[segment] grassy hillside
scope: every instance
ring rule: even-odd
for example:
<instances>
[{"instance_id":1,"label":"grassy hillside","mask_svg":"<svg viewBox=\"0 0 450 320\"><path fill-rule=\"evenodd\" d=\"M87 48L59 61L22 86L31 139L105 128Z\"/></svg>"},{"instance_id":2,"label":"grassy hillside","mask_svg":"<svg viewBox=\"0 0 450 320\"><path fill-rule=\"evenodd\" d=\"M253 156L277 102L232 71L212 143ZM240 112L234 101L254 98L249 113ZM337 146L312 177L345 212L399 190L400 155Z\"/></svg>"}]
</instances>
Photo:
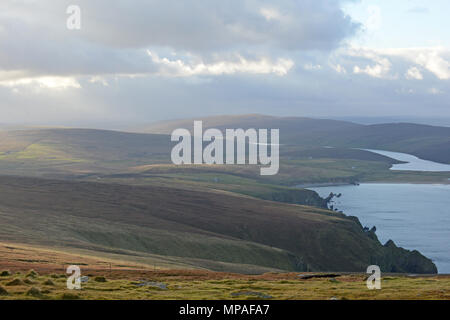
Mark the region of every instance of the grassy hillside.
<instances>
[{"instance_id":1,"label":"grassy hillside","mask_svg":"<svg viewBox=\"0 0 450 320\"><path fill-rule=\"evenodd\" d=\"M322 132L347 128L358 128L363 126L354 123L343 121L320 119L316 119L297 117L278 117L255 114L244 115L228 116L227 115L210 117L176 120L159 122L136 128L130 128L130 130L147 133L171 134L174 129L181 128L185 128L189 130L193 130L193 124L195 120L203 120L203 128L216 128L220 129L235 128L269 128L280 129L286 136L290 136L301 133Z\"/></svg>"},{"instance_id":2,"label":"grassy hillside","mask_svg":"<svg viewBox=\"0 0 450 320\"><path fill-rule=\"evenodd\" d=\"M331 133L321 134L310 138L315 144L347 147L382 149L390 151L409 153L424 159L445 163L450 163L450 127L438 127L425 125L402 123L390 124L370 125L361 127L349 128L341 128Z\"/></svg>"},{"instance_id":3,"label":"grassy hillside","mask_svg":"<svg viewBox=\"0 0 450 320\"><path fill-rule=\"evenodd\" d=\"M212 117L196 120L203 120L205 129L212 127L221 129L230 128L269 128L280 129L280 139L282 144L296 145L314 147L326 146L375 149L382 149L413 154L424 159L445 163L450 163L450 127L439 127L419 124L399 123L372 125L362 125L349 122L295 117L274 117L259 115L245 115L241 116L224 116ZM170 134L175 128L184 128L191 129L194 119L189 120L169 121L153 124L146 127L136 128L142 132Z\"/></svg>"},{"instance_id":4,"label":"grassy hillside","mask_svg":"<svg viewBox=\"0 0 450 320\"><path fill-rule=\"evenodd\" d=\"M131 161L144 158L151 159L158 158L159 155L165 155L170 154L170 147L166 135L138 134L103 130L81 129L42 129L38 130L27 130L0 132L0 147L1 159L5 160L22 159L65 161Z\"/></svg>"},{"instance_id":5,"label":"grassy hillside","mask_svg":"<svg viewBox=\"0 0 450 320\"><path fill-rule=\"evenodd\" d=\"M316 208L265 201L217 192L203 192L161 187L76 182L10 177L0 177L0 239L4 241L86 249L102 252L138 254L152 254L187 259L188 263L213 270L254 270L258 267L280 270L343 271L361 271L371 264L379 264L384 271L427 273L437 272L434 264L417 252L411 252L389 245L384 247L370 234L365 233L358 222L341 214Z\"/></svg>"},{"instance_id":6,"label":"grassy hillside","mask_svg":"<svg viewBox=\"0 0 450 320\"><path fill-rule=\"evenodd\" d=\"M299 146L282 147L280 173L272 177L260 177L258 166L175 166L170 163L169 136L124 134L119 132L78 129L45 130L8 132L8 137L0 142L4 154L0 159L0 169L3 174L110 182L129 184L164 186L175 186L191 189L214 189L238 193L263 199L324 207L323 200L310 191L290 187L299 184L330 183L349 183L361 181L383 181L439 183L446 183L450 175L435 173L427 173L393 172L389 170L390 165L397 162L389 158L366 151L342 148L307 148Z\"/></svg>"},{"instance_id":7,"label":"grassy hillside","mask_svg":"<svg viewBox=\"0 0 450 320\"><path fill-rule=\"evenodd\" d=\"M13 174L20 174L38 176L48 175L52 176L79 175L95 173L115 172L133 166L145 164L166 162L170 161L170 153L171 147L169 137L161 135L143 134L136 134L112 131L84 129L42 129L38 130L24 130L4 132L0 132L0 168L4 173Z\"/></svg>"},{"instance_id":8,"label":"grassy hillside","mask_svg":"<svg viewBox=\"0 0 450 320\"><path fill-rule=\"evenodd\" d=\"M0 241L38 244L43 246L118 258L133 262L180 268L203 268L211 270L256 273L271 271L361 271L370 264L380 264L385 271L435 272L435 265L418 253L380 244L374 235L365 233L356 220L325 210L327 204L315 192L291 187L297 184L330 183L348 183L364 181L449 182L450 174L432 173L393 172L388 169L396 160L353 148L368 127L346 122L300 118L279 118L254 115L243 117L210 118L210 125L221 128L232 127L282 127L282 138L290 142L282 146L280 171L277 176L260 177L258 166L175 166L170 163L170 136L162 134L142 134L86 129L52 129L7 131L0 133L0 171L13 176L0 178ZM444 127L420 133L437 141L447 134ZM382 129L368 128L375 131L366 135L365 141L385 143L384 136L379 137L375 134ZM404 129L405 134L396 136L386 128L381 128L394 137L399 145L415 133ZM171 126L188 127L189 120L180 123L164 124L162 132ZM333 143L338 145L341 138L343 146L336 148L323 147ZM431 148L435 145L422 142L421 146Z\"/></svg>"},{"instance_id":9,"label":"grassy hillside","mask_svg":"<svg viewBox=\"0 0 450 320\"><path fill-rule=\"evenodd\" d=\"M78 180L118 182L125 184L165 186L177 185L181 188L205 191L211 189L237 193L262 199L324 207L324 201L311 191L292 188L292 185L322 183L349 183L367 181L381 181L449 183L450 174L410 172L393 172L388 169L395 161L389 158L366 151L342 147L338 148L312 147L292 144L281 147L280 171L277 176L260 177L258 166L175 166L170 163L170 153L172 144L168 135L148 134L138 134L99 130L79 129L42 129L40 130L21 130L0 133L0 170L4 174ZM272 120L272 117L263 117L264 121ZM340 125L340 122L332 121L333 126ZM355 127L346 122L344 126ZM254 118L243 118L248 121ZM321 119L321 123L329 122ZM230 116L230 121L236 119Z\"/></svg>"}]
</instances>

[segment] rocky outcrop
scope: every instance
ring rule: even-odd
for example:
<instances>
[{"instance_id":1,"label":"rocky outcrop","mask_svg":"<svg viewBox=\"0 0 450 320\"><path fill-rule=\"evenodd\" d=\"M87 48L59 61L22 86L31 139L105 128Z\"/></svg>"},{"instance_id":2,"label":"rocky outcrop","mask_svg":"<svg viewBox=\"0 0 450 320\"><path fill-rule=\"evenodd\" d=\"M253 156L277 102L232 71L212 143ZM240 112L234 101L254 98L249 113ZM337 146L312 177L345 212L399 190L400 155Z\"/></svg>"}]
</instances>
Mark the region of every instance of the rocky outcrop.
<instances>
[{"instance_id":1,"label":"rocky outcrop","mask_svg":"<svg viewBox=\"0 0 450 320\"><path fill-rule=\"evenodd\" d=\"M426 257L416 250L411 251L397 246L392 240L390 240L378 250L376 252L371 258L372 263L379 266L383 272L402 273L433 274L438 273L438 269L431 259ZM373 227L370 231L367 232L367 236L381 245L375 233L377 228Z\"/></svg>"},{"instance_id":2,"label":"rocky outcrop","mask_svg":"<svg viewBox=\"0 0 450 320\"><path fill-rule=\"evenodd\" d=\"M385 259L384 264L384 268L387 272L404 273L432 274L436 274L438 271L436 265L432 261L432 260L424 256L416 250L411 251L397 246L395 244L391 239L384 245Z\"/></svg>"}]
</instances>

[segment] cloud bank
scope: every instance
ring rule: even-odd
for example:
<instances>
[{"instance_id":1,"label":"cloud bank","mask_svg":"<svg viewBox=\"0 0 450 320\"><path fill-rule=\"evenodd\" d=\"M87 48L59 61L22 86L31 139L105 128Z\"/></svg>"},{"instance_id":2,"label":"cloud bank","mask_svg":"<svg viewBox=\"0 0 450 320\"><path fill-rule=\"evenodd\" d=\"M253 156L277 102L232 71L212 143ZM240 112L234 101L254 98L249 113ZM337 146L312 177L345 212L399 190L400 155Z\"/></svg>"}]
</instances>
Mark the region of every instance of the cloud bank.
<instances>
[{"instance_id":1,"label":"cloud bank","mask_svg":"<svg viewBox=\"0 0 450 320\"><path fill-rule=\"evenodd\" d=\"M93 119L100 121L148 121L197 115L253 112L276 114L330 117L344 115L365 115L423 113L426 103L428 113L450 115L448 104L450 69L450 49L443 47L392 48L370 48L348 44L354 36L364 31L363 24L352 19L341 7L351 0L282 0L278 1L250 0L209 1L141 0L132 1L118 0L60 0L3 0L0 5L0 114L5 122L66 122ZM67 7L74 4L81 8L81 30L66 29ZM372 7L373 13L365 24L375 28L383 23L382 12Z\"/></svg>"}]
</instances>

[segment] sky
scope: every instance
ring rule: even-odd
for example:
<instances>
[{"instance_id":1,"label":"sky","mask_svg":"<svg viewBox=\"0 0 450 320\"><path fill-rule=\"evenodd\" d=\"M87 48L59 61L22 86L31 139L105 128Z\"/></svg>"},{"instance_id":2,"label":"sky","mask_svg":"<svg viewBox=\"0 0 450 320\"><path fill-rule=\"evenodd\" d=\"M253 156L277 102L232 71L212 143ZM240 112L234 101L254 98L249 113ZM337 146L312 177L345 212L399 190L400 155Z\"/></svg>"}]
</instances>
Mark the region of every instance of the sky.
<instances>
[{"instance_id":1,"label":"sky","mask_svg":"<svg viewBox=\"0 0 450 320\"><path fill-rule=\"evenodd\" d=\"M283 116L300 116L330 118L391 117L401 119L450 118L450 0L360 0L281 0L275 1L253 0L188 0L184 1L172 0L1 0L0 8L0 124L66 125L83 126L142 123L168 119L191 118L211 115L256 113ZM74 5L80 9L80 19L67 9ZM67 28L76 25L79 20L80 28Z\"/></svg>"}]
</instances>

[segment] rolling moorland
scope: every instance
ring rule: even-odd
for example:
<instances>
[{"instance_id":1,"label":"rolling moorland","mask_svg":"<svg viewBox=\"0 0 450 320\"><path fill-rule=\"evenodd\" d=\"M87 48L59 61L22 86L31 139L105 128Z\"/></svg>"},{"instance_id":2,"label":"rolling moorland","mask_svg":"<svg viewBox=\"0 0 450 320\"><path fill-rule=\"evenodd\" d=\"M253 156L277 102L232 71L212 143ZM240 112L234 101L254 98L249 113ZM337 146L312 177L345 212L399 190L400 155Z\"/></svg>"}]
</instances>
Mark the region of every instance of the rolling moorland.
<instances>
[{"instance_id":1,"label":"rolling moorland","mask_svg":"<svg viewBox=\"0 0 450 320\"><path fill-rule=\"evenodd\" d=\"M351 148L378 149L408 153L423 159L444 163L450 163L450 127L441 127L408 123L398 123L371 125L364 125L343 121L315 119L294 117L275 117L255 114L240 116L224 116L212 117L203 119L203 127L223 129L230 128L279 128L281 133L280 144L308 147L327 146ZM169 134L176 128L192 128L194 119L188 120L168 121L142 127L136 128L139 132Z\"/></svg>"},{"instance_id":2,"label":"rolling moorland","mask_svg":"<svg viewBox=\"0 0 450 320\"><path fill-rule=\"evenodd\" d=\"M374 234L364 232L357 220L341 214L318 208L272 202L218 192L202 192L150 186L135 186L86 182L70 182L29 178L2 178L0 180L1 222L0 236L3 241L54 246L74 247L99 251L120 252L125 249L135 255L150 253L162 256L180 257L185 265L191 259L200 259L191 265L214 270L244 272L263 271L359 271L371 264L379 264L385 271L393 272L436 273L436 266L417 252L411 252L398 248L391 242L382 247ZM221 263L229 264L225 268Z\"/></svg>"},{"instance_id":3,"label":"rolling moorland","mask_svg":"<svg viewBox=\"0 0 450 320\"><path fill-rule=\"evenodd\" d=\"M271 177L260 177L258 166L175 166L170 163L171 142L168 134L177 127L192 128L192 120L158 123L122 132L87 129L31 129L0 132L0 241L7 246L37 246L63 254L78 254L110 261L116 261L115 265L138 266L143 270L191 269L250 274L297 272L363 272L369 264L379 264L384 272L413 273L436 273L436 266L416 251L409 251L399 248L391 241L383 245L378 240L375 233L365 231L357 219L327 209L327 202L314 192L292 186L322 183L354 183L370 181L449 183L450 173L393 172L388 170L395 160L355 148L371 148L410 153L429 160L450 163L450 128L405 124L365 126L348 122L299 118L278 118L256 115L207 118L203 127L230 128L280 128L282 143L279 175ZM33 269L51 272L32 259L24 264L3 251L0 267L18 272ZM321 284L331 285L328 279L321 279ZM19 287L18 292L22 294L25 287ZM436 285L443 283L440 277Z\"/></svg>"}]
</instances>

